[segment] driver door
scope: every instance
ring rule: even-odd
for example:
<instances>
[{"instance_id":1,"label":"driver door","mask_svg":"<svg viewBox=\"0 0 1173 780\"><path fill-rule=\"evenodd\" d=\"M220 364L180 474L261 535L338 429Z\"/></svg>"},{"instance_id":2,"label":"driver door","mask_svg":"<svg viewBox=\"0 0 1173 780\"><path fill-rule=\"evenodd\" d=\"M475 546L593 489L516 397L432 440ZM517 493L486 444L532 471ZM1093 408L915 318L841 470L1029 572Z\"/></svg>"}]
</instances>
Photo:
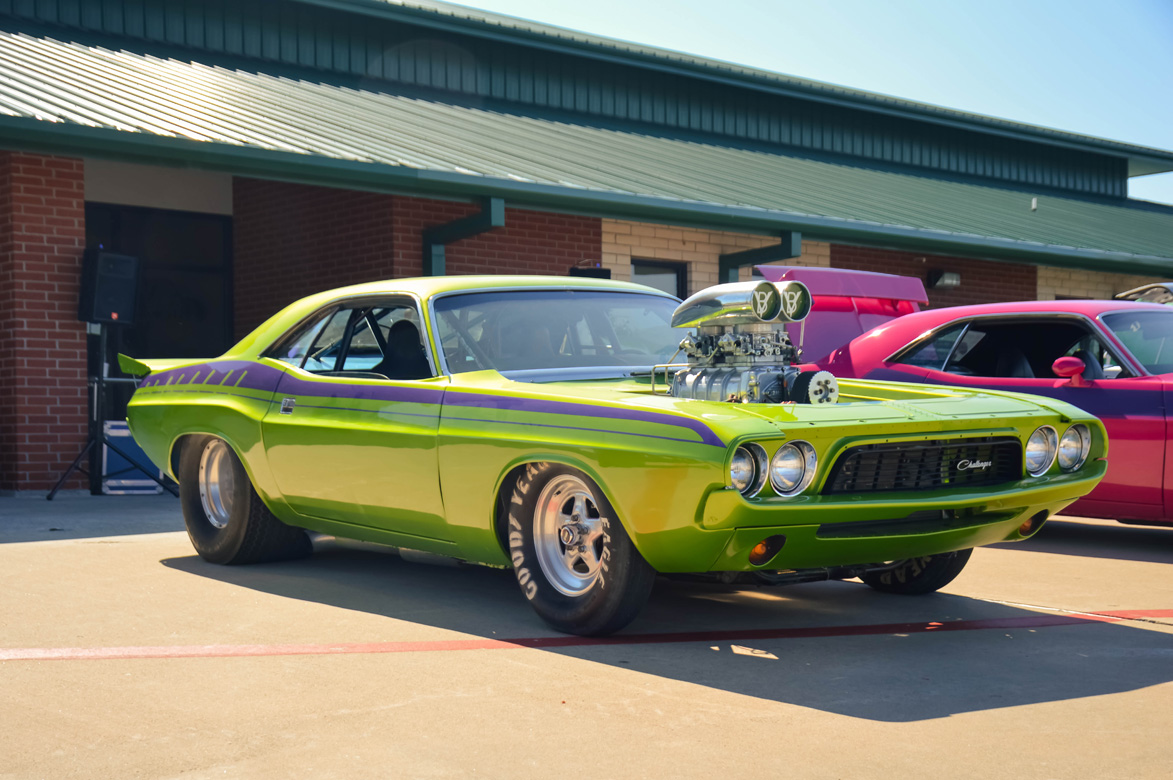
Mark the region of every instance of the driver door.
<instances>
[{"instance_id":1,"label":"driver door","mask_svg":"<svg viewBox=\"0 0 1173 780\"><path fill-rule=\"evenodd\" d=\"M410 299L337 306L279 344L269 359L281 362L285 369L270 409L262 423L264 444L276 483L290 507L301 514L434 539L446 538L437 468L436 439L446 378L433 378L420 337L419 312ZM413 331L418 354L394 353L393 341ZM420 364L404 372L405 363Z\"/></svg>"},{"instance_id":2,"label":"driver door","mask_svg":"<svg viewBox=\"0 0 1173 780\"><path fill-rule=\"evenodd\" d=\"M1086 497L1092 502L1102 502L1106 512L1121 504L1140 505L1142 513L1163 503L1162 486L1166 448L1164 440L1152 433L1165 428L1164 386L1159 376L1132 376L1097 328L1082 318L1069 317L987 318L961 323L937 336L930 360L924 360L928 345L901 357L925 372L922 381L971 388L1030 393L1065 401L1102 419L1109 435L1109 469L1107 478ZM1079 356L1089 366L1087 387L1076 387L1054 375L1050 368L1055 359L1067 355Z\"/></svg>"}]
</instances>

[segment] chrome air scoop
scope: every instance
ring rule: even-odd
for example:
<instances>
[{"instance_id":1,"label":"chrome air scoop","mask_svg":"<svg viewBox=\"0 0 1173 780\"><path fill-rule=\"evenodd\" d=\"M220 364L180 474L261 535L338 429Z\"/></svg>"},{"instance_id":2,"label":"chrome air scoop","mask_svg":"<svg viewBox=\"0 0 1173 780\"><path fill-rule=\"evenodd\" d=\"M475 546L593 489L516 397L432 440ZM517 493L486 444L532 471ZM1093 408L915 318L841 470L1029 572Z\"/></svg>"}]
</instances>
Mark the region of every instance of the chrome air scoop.
<instances>
[{"instance_id":1,"label":"chrome air scoop","mask_svg":"<svg viewBox=\"0 0 1173 780\"><path fill-rule=\"evenodd\" d=\"M719 285L708 288L687 299L674 311L672 327L696 329L680 343L689 365L674 374L671 392L676 397L743 403L835 403L838 397L838 386L834 377L826 371L800 371L795 364L800 362L801 350L793 345L784 328L786 323L800 322L811 312L812 298L809 288L797 281L774 282L763 281Z\"/></svg>"}]
</instances>

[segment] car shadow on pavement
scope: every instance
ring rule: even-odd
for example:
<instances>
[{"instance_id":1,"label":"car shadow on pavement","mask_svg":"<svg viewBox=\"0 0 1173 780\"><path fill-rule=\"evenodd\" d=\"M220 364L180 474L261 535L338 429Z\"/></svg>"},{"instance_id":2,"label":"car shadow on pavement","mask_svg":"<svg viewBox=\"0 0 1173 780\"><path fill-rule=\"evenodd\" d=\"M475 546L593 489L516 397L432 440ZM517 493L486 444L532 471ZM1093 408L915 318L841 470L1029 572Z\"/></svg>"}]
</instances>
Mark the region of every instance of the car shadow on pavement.
<instances>
[{"instance_id":1,"label":"car shadow on pavement","mask_svg":"<svg viewBox=\"0 0 1173 780\"><path fill-rule=\"evenodd\" d=\"M1051 520L1033 537L1025 541L993 545L998 548L1023 552L1042 552L1066 555L1157 563L1173 563L1173 527L1157 527L1121 524L1116 522Z\"/></svg>"},{"instance_id":2,"label":"car shadow on pavement","mask_svg":"<svg viewBox=\"0 0 1173 780\"><path fill-rule=\"evenodd\" d=\"M827 582L777 588L742 588L660 579L642 616L606 644L574 640L543 651L732 693L876 721L909 722L978 711L1133 691L1173 680L1173 634L1122 623L1087 622L1073 625L1045 625L1054 615L946 593L913 598L885 595L853 582ZM168 568L261 592L494 640L530 642L535 638L561 637L543 625L520 595L512 572L472 566L443 567L405 561L394 555L323 543L309 559L249 567L218 567L193 556L162 560ZM850 627L963 622L974 630L885 629L869 635L851 635ZM825 627L828 637L786 637L787 630ZM1005 628L1006 619L1019 619L1017 627ZM420 638L409 624L406 639ZM747 632L770 630L747 640Z\"/></svg>"}]
</instances>

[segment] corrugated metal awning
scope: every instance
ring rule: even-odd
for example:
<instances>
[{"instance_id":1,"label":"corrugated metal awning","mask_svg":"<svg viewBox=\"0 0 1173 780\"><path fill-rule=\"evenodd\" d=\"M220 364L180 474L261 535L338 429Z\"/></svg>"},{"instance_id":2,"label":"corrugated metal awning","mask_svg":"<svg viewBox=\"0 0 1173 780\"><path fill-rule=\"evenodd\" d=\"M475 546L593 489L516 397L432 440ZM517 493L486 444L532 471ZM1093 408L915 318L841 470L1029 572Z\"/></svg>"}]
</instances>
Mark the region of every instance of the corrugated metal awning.
<instances>
[{"instance_id":1,"label":"corrugated metal awning","mask_svg":"<svg viewBox=\"0 0 1173 780\"><path fill-rule=\"evenodd\" d=\"M785 155L614 130L148 56L11 33L0 33L0 141L11 147L195 166L331 185L449 197L501 196L511 205L756 231L799 230L809 237L967 255L1151 274L1173 274L1173 212L1088 201L949 181Z\"/></svg>"}]
</instances>

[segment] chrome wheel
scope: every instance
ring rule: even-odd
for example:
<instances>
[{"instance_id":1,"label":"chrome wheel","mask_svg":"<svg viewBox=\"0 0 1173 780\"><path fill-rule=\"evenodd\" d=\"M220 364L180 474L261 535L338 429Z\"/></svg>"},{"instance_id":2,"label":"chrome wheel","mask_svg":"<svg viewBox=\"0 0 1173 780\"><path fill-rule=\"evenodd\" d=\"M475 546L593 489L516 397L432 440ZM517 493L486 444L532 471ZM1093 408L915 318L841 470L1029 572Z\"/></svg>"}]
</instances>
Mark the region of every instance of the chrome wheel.
<instances>
[{"instance_id":1,"label":"chrome wheel","mask_svg":"<svg viewBox=\"0 0 1173 780\"><path fill-rule=\"evenodd\" d=\"M200 499L206 518L215 528L222 529L228 525L233 507L235 484L235 477L232 460L232 454L227 444L219 439L211 439L204 448L200 457L198 471L198 483Z\"/></svg>"},{"instance_id":2,"label":"chrome wheel","mask_svg":"<svg viewBox=\"0 0 1173 780\"><path fill-rule=\"evenodd\" d=\"M552 586L565 596L579 596L590 590L599 579L604 543L604 523L590 490L582 480L570 474L560 474L546 484L538 499L534 519L534 547L541 569Z\"/></svg>"}]
</instances>

